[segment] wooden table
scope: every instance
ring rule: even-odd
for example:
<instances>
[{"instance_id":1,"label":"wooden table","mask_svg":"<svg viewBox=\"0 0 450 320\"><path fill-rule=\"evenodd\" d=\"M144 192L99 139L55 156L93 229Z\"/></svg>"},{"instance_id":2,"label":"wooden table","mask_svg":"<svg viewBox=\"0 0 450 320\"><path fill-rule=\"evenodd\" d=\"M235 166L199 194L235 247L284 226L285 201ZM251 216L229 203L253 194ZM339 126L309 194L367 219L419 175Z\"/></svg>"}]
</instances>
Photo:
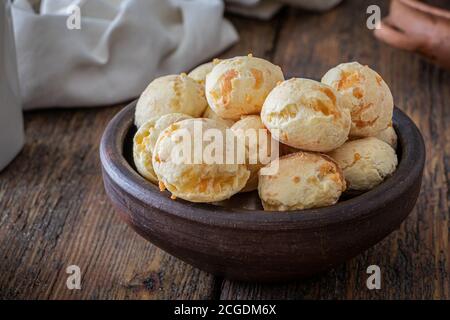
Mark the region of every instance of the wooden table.
<instances>
[{"instance_id":1,"label":"wooden table","mask_svg":"<svg viewBox=\"0 0 450 320\"><path fill-rule=\"evenodd\" d=\"M370 250L327 273L307 280L277 285L235 282L215 277L190 266L158 249L139 236L120 220L104 193L100 169L98 148L101 135L108 122L122 106L104 108L38 111L25 113L27 142L23 152L0 176L0 298L77 299L119 299L126 298L149 299L278 299L319 298L323 299L434 298L450 298L449 192L450 170L450 73L437 68L415 54L395 50L376 41L365 23L367 7L372 1L347 0L336 9L322 15L287 8L269 23L230 16L241 35L241 41L222 56L227 57L250 52L280 64L288 77L297 76L318 79L331 67L341 62L356 60L371 66L381 74L390 86L396 103L418 124L426 142L427 158L421 195L414 210L400 228ZM382 289L370 291L366 287L366 268L372 264L380 265L382 273ZM66 267L78 264L82 273L82 290L68 290L66 286ZM387 2L381 5L383 14L387 14Z\"/></svg>"}]
</instances>

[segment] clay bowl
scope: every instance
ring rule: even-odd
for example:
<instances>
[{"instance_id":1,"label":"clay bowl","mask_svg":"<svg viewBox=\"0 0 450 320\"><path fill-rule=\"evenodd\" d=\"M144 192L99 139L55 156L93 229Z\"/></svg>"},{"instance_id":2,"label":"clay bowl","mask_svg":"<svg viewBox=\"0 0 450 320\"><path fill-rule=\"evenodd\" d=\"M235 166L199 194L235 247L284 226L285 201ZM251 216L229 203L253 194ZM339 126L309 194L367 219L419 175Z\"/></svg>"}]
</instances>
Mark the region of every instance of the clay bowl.
<instances>
[{"instance_id":1,"label":"clay bowl","mask_svg":"<svg viewBox=\"0 0 450 320\"><path fill-rule=\"evenodd\" d=\"M333 206L316 209L288 212L264 212L255 193L240 194L220 204L205 204L191 203L180 199L171 200L167 192L160 192L157 187L144 179L135 171L132 159L132 138L136 130L133 124L135 101L118 113L105 130L100 149L104 183L106 192L122 217L135 231L158 247L194 266L219 276L234 279L256 281L279 281L309 276L324 271L357 255L377 243L398 227L414 207L420 190L425 158L425 150L423 140L417 127L403 112L396 108L394 114L394 125L399 137L399 165L395 173L380 185L372 190L356 196L348 196Z\"/></svg>"}]
</instances>

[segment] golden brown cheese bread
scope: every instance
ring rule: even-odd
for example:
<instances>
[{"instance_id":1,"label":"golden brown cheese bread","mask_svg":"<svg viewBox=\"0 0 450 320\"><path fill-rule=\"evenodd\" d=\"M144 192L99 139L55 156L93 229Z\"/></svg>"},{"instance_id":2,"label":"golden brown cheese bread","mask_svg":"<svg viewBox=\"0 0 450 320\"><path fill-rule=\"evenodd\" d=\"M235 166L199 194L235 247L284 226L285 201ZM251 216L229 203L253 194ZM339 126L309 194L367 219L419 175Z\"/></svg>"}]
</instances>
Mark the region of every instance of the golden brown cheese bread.
<instances>
[{"instance_id":1,"label":"golden brown cheese bread","mask_svg":"<svg viewBox=\"0 0 450 320\"><path fill-rule=\"evenodd\" d=\"M317 153L303 152L298 152L280 158L274 161L271 165L278 168L275 175L262 175L260 170L259 184L258 190L264 209L272 211L284 211L299 210L327 206L335 204L338 200L341 194L346 188L345 180L339 167L332 159L325 155Z\"/></svg>"},{"instance_id":2,"label":"golden brown cheese bread","mask_svg":"<svg viewBox=\"0 0 450 320\"><path fill-rule=\"evenodd\" d=\"M397 156L393 148L385 142L373 137L369 137L347 142L339 148L328 154L339 164L342 169L349 189L362 191L369 190L380 184L383 180L394 172L398 163Z\"/></svg>"},{"instance_id":3,"label":"golden brown cheese bread","mask_svg":"<svg viewBox=\"0 0 450 320\"><path fill-rule=\"evenodd\" d=\"M234 120L226 119L224 119L220 117L208 106L203 114L202 118L206 118L218 121L222 123L228 127L231 127L235 122Z\"/></svg>"},{"instance_id":4,"label":"golden brown cheese bread","mask_svg":"<svg viewBox=\"0 0 450 320\"><path fill-rule=\"evenodd\" d=\"M193 202L212 202L221 201L229 198L244 188L250 175L244 163L227 163L223 161L211 162L202 157L197 163L194 158L195 152L196 139L206 139L204 135L211 129L215 129L222 137L226 136L227 127L217 121L209 119L187 119L173 124L167 128L160 134L155 147L152 161L154 170L160 182L160 188L169 190L174 197L178 197ZM192 156L188 157L187 153L180 157L180 151L187 145L181 146L187 142L190 147ZM220 150L215 150L215 154L226 154L225 138L220 145ZM206 155L209 143L201 143L201 154ZM196 128L201 127L202 136L197 134Z\"/></svg>"},{"instance_id":5,"label":"golden brown cheese bread","mask_svg":"<svg viewBox=\"0 0 450 320\"><path fill-rule=\"evenodd\" d=\"M250 177L245 187L241 192L246 192L256 190L258 185L258 177L260 168L266 165L270 162L272 156L271 153L272 143L277 143L277 141L273 141L269 131L265 127L261 120L260 116L256 115L251 115L247 116L244 116L231 127L238 139L243 140L247 151L246 158L247 167L250 171ZM279 148L275 151L279 152Z\"/></svg>"},{"instance_id":6,"label":"golden brown cheese bread","mask_svg":"<svg viewBox=\"0 0 450 320\"><path fill-rule=\"evenodd\" d=\"M387 143L395 150L396 150L397 146L397 142L398 138L396 133L391 123L387 128L378 133L375 137Z\"/></svg>"},{"instance_id":7,"label":"golden brown cheese bread","mask_svg":"<svg viewBox=\"0 0 450 320\"><path fill-rule=\"evenodd\" d=\"M135 115L135 123L138 128L147 121L155 117L171 113L183 113L195 117L200 117L203 113L207 106L202 85L201 85L191 78L184 74L179 75L170 75L158 78L152 81L141 95L137 103Z\"/></svg>"},{"instance_id":8,"label":"golden brown cheese bread","mask_svg":"<svg viewBox=\"0 0 450 320\"><path fill-rule=\"evenodd\" d=\"M295 78L283 82L273 89L264 103L261 114L262 121L269 130L274 138L287 145L304 150L325 152L330 151L340 146L347 140L351 124L349 110L343 107L341 96L332 88L314 80Z\"/></svg>"},{"instance_id":9,"label":"golden brown cheese bread","mask_svg":"<svg viewBox=\"0 0 450 320\"><path fill-rule=\"evenodd\" d=\"M387 127L392 120L393 110L393 98L390 89L380 75L367 66L363 66L357 62L341 64L329 70L323 77L321 81L339 91L344 98L345 104L350 110L352 119L351 136L360 137L374 136Z\"/></svg>"},{"instance_id":10,"label":"golden brown cheese bread","mask_svg":"<svg viewBox=\"0 0 450 320\"><path fill-rule=\"evenodd\" d=\"M171 113L173 114L168 114L161 117L154 117L143 124L136 133L133 140L133 157L136 168L140 174L153 183L157 184L158 180L153 169L152 158L153 150L160 133L169 126L174 123L183 120L191 118L190 116L179 113Z\"/></svg>"},{"instance_id":11,"label":"golden brown cheese bread","mask_svg":"<svg viewBox=\"0 0 450 320\"><path fill-rule=\"evenodd\" d=\"M220 61L219 59L215 59L211 62L200 65L192 70L188 75L188 76L196 81L204 87L205 85L206 80L206 76L212 71L213 67L219 63Z\"/></svg>"},{"instance_id":12,"label":"golden brown cheese bread","mask_svg":"<svg viewBox=\"0 0 450 320\"><path fill-rule=\"evenodd\" d=\"M254 57L250 55L223 60L214 67L211 72L207 75L205 89L208 102L213 111L220 117L226 119L238 120L243 115L258 114L267 96L279 81L283 81L284 77L280 67L273 64L266 60Z\"/></svg>"}]
</instances>

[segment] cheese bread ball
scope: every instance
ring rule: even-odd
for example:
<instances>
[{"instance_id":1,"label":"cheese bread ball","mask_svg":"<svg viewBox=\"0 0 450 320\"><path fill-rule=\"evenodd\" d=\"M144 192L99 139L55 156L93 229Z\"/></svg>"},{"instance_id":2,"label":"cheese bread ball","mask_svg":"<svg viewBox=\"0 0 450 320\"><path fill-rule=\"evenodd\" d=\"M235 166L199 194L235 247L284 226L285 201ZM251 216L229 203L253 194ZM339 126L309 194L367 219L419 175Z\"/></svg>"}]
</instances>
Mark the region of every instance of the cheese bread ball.
<instances>
[{"instance_id":1,"label":"cheese bread ball","mask_svg":"<svg viewBox=\"0 0 450 320\"><path fill-rule=\"evenodd\" d=\"M199 141L206 140L205 134L210 129L214 129L224 137L221 141L219 150L215 150L215 154L225 154L226 150L225 138L227 127L216 121L208 119L188 119L171 125L160 134L155 147L152 159L154 170L160 182L160 190L168 189L172 194L173 198L178 197L193 202L213 202L225 200L241 190L246 184L250 174L246 167L245 163L238 163L226 164L225 160L216 162L205 161L204 155L210 143L206 142L200 144L203 157L197 163L194 158L195 146ZM187 144L191 151L191 157L187 157L183 150ZM201 134L196 134L196 128L200 127ZM184 155L179 157L180 151Z\"/></svg>"},{"instance_id":2,"label":"cheese bread ball","mask_svg":"<svg viewBox=\"0 0 450 320\"><path fill-rule=\"evenodd\" d=\"M212 62L206 63L199 66L192 70L188 75L188 76L196 81L204 87L205 86L206 76L212 71L213 67L219 63L221 61L218 59L214 59Z\"/></svg>"},{"instance_id":3,"label":"cheese bread ball","mask_svg":"<svg viewBox=\"0 0 450 320\"><path fill-rule=\"evenodd\" d=\"M274 161L279 166L276 174L272 175L260 175L258 190L264 209L272 211L282 211L299 210L327 206L335 204L346 187L346 183L343 175L339 167L332 159L325 155L317 153L301 152L288 155Z\"/></svg>"},{"instance_id":4,"label":"cheese bread ball","mask_svg":"<svg viewBox=\"0 0 450 320\"><path fill-rule=\"evenodd\" d=\"M393 112L393 98L390 89L380 75L367 66L363 66L357 62L341 64L329 70L323 77L321 81L326 84L331 86L342 94L346 105L351 110L352 125L350 133L351 136L361 137L374 136L387 127L391 121Z\"/></svg>"},{"instance_id":5,"label":"cheese bread ball","mask_svg":"<svg viewBox=\"0 0 450 320\"><path fill-rule=\"evenodd\" d=\"M253 57L250 55L237 57L231 59L223 60L215 66L211 72L206 76L206 96L209 104L219 117L229 119L238 120L241 115L258 114L269 92L276 86L277 82L285 80L281 68L263 59Z\"/></svg>"},{"instance_id":6,"label":"cheese bread ball","mask_svg":"<svg viewBox=\"0 0 450 320\"><path fill-rule=\"evenodd\" d=\"M187 74L189 75L188 76L196 81L200 84L204 86L205 85L206 77L212 70L214 66L215 65L211 62L200 65Z\"/></svg>"},{"instance_id":7,"label":"cheese bread ball","mask_svg":"<svg viewBox=\"0 0 450 320\"><path fill-rule=\"evenodd\" d=\"M245 187L241 192L246 192L256 190L258 185L258 176L260 168L261 168L269 163L272 157L271 152L272 143L277 143L277 141L273 141L269 131L265 127L261 120L260 116L256 115L251 115L247 116L244 116L231 127L238 139L243 139L247 151L246 158L247 167L250 171L250 177ZM263 158L260 157L260 151L262 154ZM273 155L277 157L279 155Z\"/></svg>"},{"instance_id":8,"label":"cheese bread ball","mask_svg":"<svg viewBox=\"0 0 450 320\"><path fill-rule=\"evenodd\" d=\"M153 150L160 133L169 126L174 123L183 120L191 118L190 116L179 113L174 113L172 114L168 114L161 117L154 117L143 124L136 133L133 140L133 157L136 168L140 174L153 183L157 184L158 180L153 169L152 158Z\"/></svg>"},{"instance_id":9,"label":"cheese bread ball","mask_svg":"<svg viewBox=\"0 0 450 320\"><path fill-rule=\"evenodd\" d=\"M391 123L387 128L378 133L375 137L387 143L395 150L396 150L397 146L397 142L398 138L396 133Z\"/></svg>"},{"instance_id":10,"label":"cheese bread ball","mask_svg":"<svg viewBox=\"0 0 450 320\"><path fill-rule=\"evenodd\" d=\"M333 150L343 144L348 138L351 122L349 110L344 107L340 95L332 88L319 82L307 79L293 78L283 82L273 89L267 98L262 108L261 117L264 124L271 132L274 138L287 145L303 150L325 152Z\"/></svg>"},{"instance_id":11,"label":"cheese bread ball","mask_svg":"<svg viewBox=\"0 0 450 320\"><path fill-rule=\"evenodd\" d=\"M158 78L151 82L140 97L137 103L135 115L135 123L138 128L153 117L160 116L170 113L183 113L195 117L200 117L203 113L207 105L202 86L185 74L179 75L170 75Z\"/></svg>"},{"instance_id":12,"label":"cheese bread ball","mask_svg":"<svg viewBox=\"0 0 450 320\"><path fill-rule=\"evenodd\" d=\"M342 146L329 154L339 165L342 169L349 188L349 189L362 191L369 190L381 183L387 177L392 174L395 170L398 162L396 153L392 147L386 143L374 137L369 137L347 142Z\"/></svg>"},{"instance_id":13,"label":"cheese bread ball","mask_svg":"<svg viewBox=\"0 0 450 320\"><path fill-rule=\"evenodd\" d=\"M230 127L236 122L234 121L229 119L225 119L221 118L208 106L203 114L202 118L206 118L218 121L222 123L228 127Z\"/></svg>"}]
</instances>

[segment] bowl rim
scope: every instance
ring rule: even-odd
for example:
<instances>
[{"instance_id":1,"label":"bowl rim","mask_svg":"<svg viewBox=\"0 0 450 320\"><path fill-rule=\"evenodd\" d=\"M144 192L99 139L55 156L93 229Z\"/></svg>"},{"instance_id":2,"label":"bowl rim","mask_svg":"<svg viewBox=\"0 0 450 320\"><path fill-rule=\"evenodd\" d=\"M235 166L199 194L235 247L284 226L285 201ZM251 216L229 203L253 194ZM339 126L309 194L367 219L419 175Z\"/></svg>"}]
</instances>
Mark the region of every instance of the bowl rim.
<instances>
[{"instance_id":1,"label":"bowl rim","mask_svg":"<svg viewBox=\"0 0 450 320\"><path fill-rule=\"evenodd\" d=\"M317 228L323 228L334 224L347 223L353 220L360 220L368 217L381 208L406 192L413 183L422 176L425 160L425 147L422 135L412 120L398 108L394 107L393 125L398 137L398 143L401 147L401 158L394 174L375 188L355 197L330 206L318 208L283 212L220 207L212 204L202 203L193 203L181 199L173 200L166 193L160 192L158 188L137 173L123 156L123 145L125 138L134 122L134 111L137 101L132 102L115 115L106 128L102 137L100 147L100 157L103 171L113 183L135 199L174 217L214 226L238 229L261 230L283 230Z\"/></svg>"}]
</instances>

